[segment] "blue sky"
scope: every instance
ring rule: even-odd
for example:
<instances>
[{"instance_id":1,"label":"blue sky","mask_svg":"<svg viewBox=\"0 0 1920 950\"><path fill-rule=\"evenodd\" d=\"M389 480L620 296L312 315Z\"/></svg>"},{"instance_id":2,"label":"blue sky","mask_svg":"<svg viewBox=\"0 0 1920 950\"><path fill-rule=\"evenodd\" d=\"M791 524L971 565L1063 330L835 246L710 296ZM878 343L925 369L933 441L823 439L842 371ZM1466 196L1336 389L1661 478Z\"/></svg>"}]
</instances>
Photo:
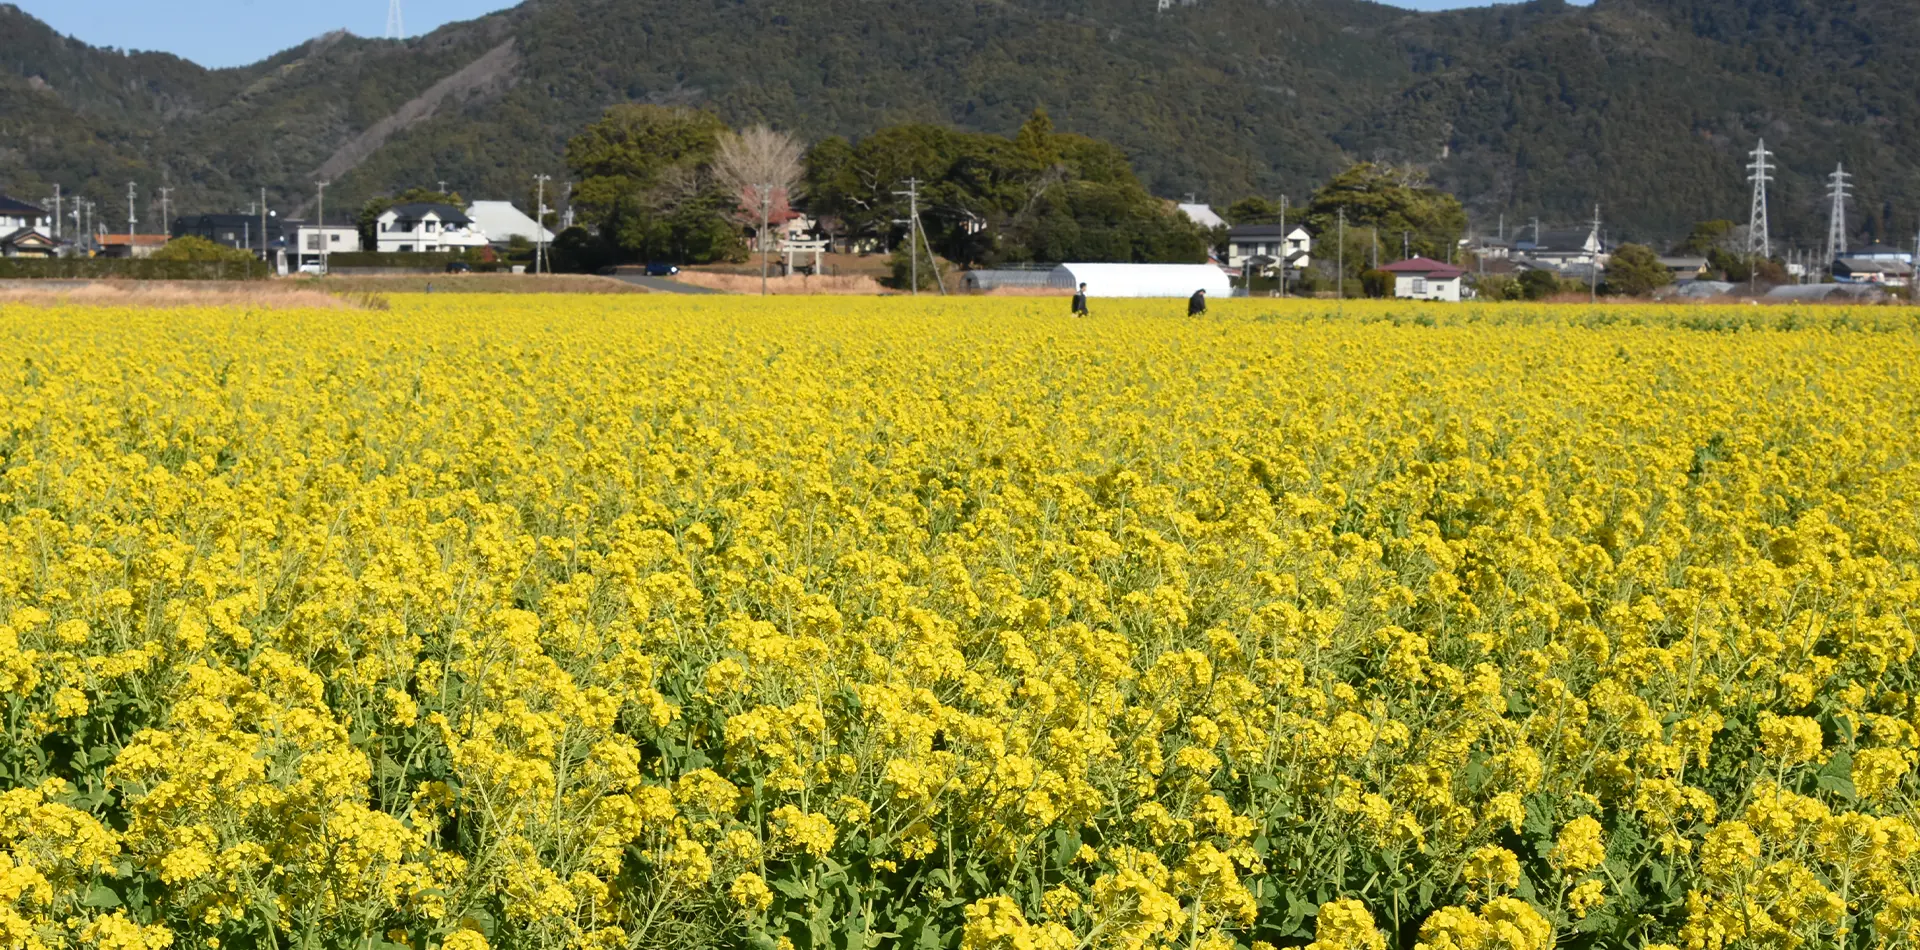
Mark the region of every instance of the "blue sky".
<instances>
[{"instance_id":1,"label":"blue sky","mask_svg":"<svg viewBox=\"0 0 1920 950\"><path fill-rule=\"evenodd\" d=\"M94 45L171 52L210 67L236 66L254 62L331 30L344 29L362 36L384 36L388 0L341 0L308 4L293 0L13 0L18 6L60 31ZM498 0L402 0L407 35L421 34L449 21L473 18L515 4ZM1389 0L1401 6L1422 9L1440 9L1474 4L1457 0Z\"/></svg>"},{"instance_id":2,"label":"blue sky","mask_svg":"<svg viewBox=\"0 0 1920 950\"><path fill-rule=\"evenodd\" d=\"M254 62L332 30L345 29L360 36L384 36L388 0L332 0L315 4L284 0L10 0L57 30L93 45L170 52L210 67L236 66ZM402 0L406 34L418 35L450 21L468 19L514 5L514 0Z\"/></svg>"}]
</instances>

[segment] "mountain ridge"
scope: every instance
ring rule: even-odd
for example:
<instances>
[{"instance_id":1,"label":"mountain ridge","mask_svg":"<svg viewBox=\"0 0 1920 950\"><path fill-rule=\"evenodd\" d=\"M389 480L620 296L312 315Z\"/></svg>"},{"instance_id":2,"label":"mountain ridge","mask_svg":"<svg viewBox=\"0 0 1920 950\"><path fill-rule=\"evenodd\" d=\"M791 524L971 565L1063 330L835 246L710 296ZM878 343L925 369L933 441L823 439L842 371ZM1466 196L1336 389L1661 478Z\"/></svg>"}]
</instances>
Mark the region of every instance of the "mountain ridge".
<instances>
[{"instance_id":1,"label":"mountain ridge","mask_svg":"<svg viewBox=\"0 0 1920 950\"><path fill-rule=\"evenodd\" d=\"M1669 240L1698 218L1745 216L1744 154L1763 133L1783 166L1776 188L1775 234L1806 244L1824 235L1820 178L1842 159L1855 173L1859 232L1890 240L1912 231L1920 198L1920 111L1897 77L1920 73L1916 28L1886 0L1605 0L1581 8L1554 1L1423 13L1357 0L1196 0L1161 13L1150 0L825 0L800 8L769 0L687 5L654 0L534 0L399 43L331 33L248 66L209 70L168 54L106 51L60 35L15 7L0 5L0 134L0 190L36 199L57 183L124 210L125 181L173 187L177 211L242 208L266 186L270 207L291 208L310 200L317 170L334 179L327 202L345 209L373 195L443 179L468 195L521 199L536 171L560 175L564 140L617 101L702 105L736 124L767 120L811 139L921 120L1007 134L1035 107L1047 107L1058 127L1119 143L1157 193L1226 202L1253 192L1302 196L1348 161L1371 158L1422 165L1466 202L1481 227L1539 217L1550 225L1584 220L1597 202L1616 236Z\"/></svg>"}]
</instances>

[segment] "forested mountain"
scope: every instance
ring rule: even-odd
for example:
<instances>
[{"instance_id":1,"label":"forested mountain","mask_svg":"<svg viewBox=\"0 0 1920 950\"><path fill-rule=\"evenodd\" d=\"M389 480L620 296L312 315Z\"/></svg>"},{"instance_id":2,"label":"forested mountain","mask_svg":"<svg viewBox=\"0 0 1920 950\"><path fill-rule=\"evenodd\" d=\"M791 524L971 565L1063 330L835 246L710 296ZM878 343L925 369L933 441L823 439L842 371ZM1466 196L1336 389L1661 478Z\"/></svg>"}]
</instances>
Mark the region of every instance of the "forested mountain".
<instances>
[{"instance_id":1,"label":"forested mountain","mask_svg":"<svg viewBox=\"0 0 1920 950\"><path fill-rule=\"evenodd\" d=\"M1821 179L1840 160L1857 175L1853 220L1861 234L1902 239L1920 223L1920 23L1895 0L1603 0L1584 8L1551 1L1423 15L1359 0L1191 0L1161 11L1154 0L813 0L533 0L402 43L332 34L249 67L211 71L165 54L127 54L67 40L15 8L0 5L0 189L27 198L83 189L116 226L124 220L126 181L171 186L178 211L242 208L265 186L273 208L310 202L315 180L332 180L327 204L344 210L375 194L443 180L469 197L522 197L537 170L562 175L563 143L610 104L631 101L699 105L736 124L762 120L812 139L918 120L1006 134L1042 105L1058 128L1119 143L1155 192L1226 202L1250 193L1303 195L1353 158L1414 162L1461 196L1481 227L1539 217L1549 226L1585 220L1599 201L1614 236L1656 240L1677 236L1695 219L1746 215L1742 153L1762 134L1783 166L1776 184L1775 232L1811 245L1824 234Z\"/></svg>"}]
</instances>

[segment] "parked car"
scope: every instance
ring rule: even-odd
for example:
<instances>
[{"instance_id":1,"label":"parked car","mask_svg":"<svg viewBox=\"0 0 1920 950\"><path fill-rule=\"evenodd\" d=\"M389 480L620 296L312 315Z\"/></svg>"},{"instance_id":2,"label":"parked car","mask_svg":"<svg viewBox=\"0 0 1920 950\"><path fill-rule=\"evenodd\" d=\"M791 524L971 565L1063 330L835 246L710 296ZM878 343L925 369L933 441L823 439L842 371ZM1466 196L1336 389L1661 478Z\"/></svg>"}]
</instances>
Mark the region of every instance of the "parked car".
<instances>
[{"instance_id":1,"label":"parked car","mask_svg":"<svg viewBox=\"0 0 1920 950\"><path fill-rule=\"evenodd\" d=\"M446 272L452 274L462 274L472 272L472 267L468 263L461 261L451 261L446 266Z\"/></svg>"},{"instance_id":2,"label":"parked car","mask_svg":"<svg viewBox=\"0 0 1920 950\"><path fill-rule=\"evenodd\" d=\"M676 275L681 271L679 266L670 262L654 261L646 264L646 272L647 276L667 277Z\"/></svg>"}]
</instances>

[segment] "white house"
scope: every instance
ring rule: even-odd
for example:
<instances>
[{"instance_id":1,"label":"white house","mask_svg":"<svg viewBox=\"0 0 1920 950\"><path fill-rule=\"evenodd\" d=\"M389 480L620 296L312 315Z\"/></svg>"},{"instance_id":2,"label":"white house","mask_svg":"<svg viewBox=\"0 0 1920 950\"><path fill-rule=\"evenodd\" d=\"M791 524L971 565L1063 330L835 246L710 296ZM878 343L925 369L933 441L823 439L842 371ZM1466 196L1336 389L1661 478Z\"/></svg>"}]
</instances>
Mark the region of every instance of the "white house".
<instances>
[{"instance_id":1,"label":"white house","mask_svg":"<svg viewBox=\"0 0 1920 950\"><path fill-rule=\"evenodd\" d=\"M1177 204L1177 210L1194 223L1204 228L1211 229L1225 226L1226 222L1208 204L1200 203L1184 202Z\"/></svg>"},{"instance_id":2,"label":"white house","mask_svg":"<svg viewBox=\"0 0 1920 950\"><path fill-rule=\"evenodd\" d=\"M1383 266L1379 269L1393 274L1395 279L1394 296L1398 298L1458 302L1461 298L1463 269L1424 257L1417 257Z\"/></svg>"},{"instance_id":3,"label":"white house","mask_svg":"<svg viewBox=\"0 0 1920 950\"><path fill-rule=\"evenodd\" d=\"M504 247L515 237L522 237L530 243L552 243L555 234L507 201L473 201L465 213L473 223L473 227L484 234L488 241L497 247Z\"/></svg>"},{"instance_id":4,"label":"white house","mask_svg":"<svg viewBox=\"0 0 1920 950\"><path fill-rule=\"evenodd\" d=\"M1261 274L1271 274L1282 262L1290 272L1302 269L1311 265L1312 236L1303 226L1267 225L1245 225L1230 229L1228 237L1228 254L1225 263L1230 270L1240 272L1252 262L1260 261Z\"/></svg>"},{"instance_id":5,"label":"white house","mask_svg":"<svg viewBox=\"0 0 1920 950\"><path fill-rule=\"evenodd\" d=\"M416 202L393 206L378 217L376 228L376 250L382 253L419 253L463 250L485 246L488 242L485 232L475 227L472 219L453 206L439 203Z\"/></svg>"},{"instance_id":6,"label":"white house","mask_svg":"<svg viewBox=\"0 0 1920 950\"><path fill-rule=\"evenodd\" d=\"M59 244L52 238L48 228L51 217L45 210L0 194L0 256L15 257L42 257L53 256Z\"/></svg>"},{"instance_id":7,"label":"white house","mask_svg":"<svg viewBox=\"0 0 1920 950\"><path fill-rule=\"evenodd\" d=\"M290 263L295 269L320 265L326 255L358 252L362 249L359 231L354 225L339 223L329 225L317 222L291 220L283 223L283 229L292 236Z\"/></svg>"},{"instance_id":8,"label":"white house","mask_svg":"<svg viewBox=\"0 0 1920 950\"><path fill-rule=\"evenodd\" d=\"M1604 267L1610 258L1599 235L1594 229L1564 230L1540 232L1536 228L1533 240L1520 240L1515 242L1514 251L1530 260L1563 269L1571 265L1591 265L1597 262Z\"/></svg>"},{"instance_id":9,"label":"white house","mask_svg":"<svg viewBox=\"0 0 1920 950\"><path fill-rule=\"evenodd\" d=\"M1061 290L1072 290L1085 282L1090 297L1189 297L1197 290L1205 290L1209 296L1224 298L1232 294L1229 276L1216 265L1206 264L1064 263L1053 269L1048 280L1048 287Z\"/></svg>"}]
</instances>

